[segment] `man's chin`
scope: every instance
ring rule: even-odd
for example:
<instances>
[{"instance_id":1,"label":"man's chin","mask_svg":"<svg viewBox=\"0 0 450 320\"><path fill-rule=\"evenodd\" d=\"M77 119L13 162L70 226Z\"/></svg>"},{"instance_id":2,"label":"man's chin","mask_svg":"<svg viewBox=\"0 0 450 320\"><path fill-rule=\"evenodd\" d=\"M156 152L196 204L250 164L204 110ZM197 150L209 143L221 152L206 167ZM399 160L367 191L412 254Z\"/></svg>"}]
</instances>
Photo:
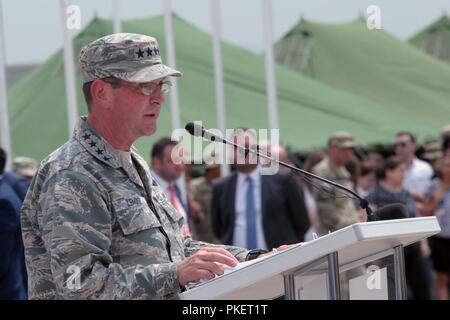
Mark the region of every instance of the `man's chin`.
<instances>
[{"instance_id":1,"label":"man's chin","mask_svg":"<svg viewBox=\"0 0 450 320\"><path fill-rule=\"evenodd\" d=\"M155 125L153 126L145 127L143 131L143 136L149 136L153 135L156 131L157 130L157 126Z\"/></svg>"}]
</instances>

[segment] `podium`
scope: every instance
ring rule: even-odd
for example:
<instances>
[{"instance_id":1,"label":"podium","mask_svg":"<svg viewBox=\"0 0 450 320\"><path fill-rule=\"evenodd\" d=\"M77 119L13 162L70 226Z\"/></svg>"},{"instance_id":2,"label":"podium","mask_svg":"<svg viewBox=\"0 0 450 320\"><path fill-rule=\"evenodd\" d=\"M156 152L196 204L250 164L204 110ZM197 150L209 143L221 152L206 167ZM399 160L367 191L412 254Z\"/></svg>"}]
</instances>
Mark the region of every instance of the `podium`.
<instances>
[{"instance_id":1,"label":"podium","mask_svg":"<svg viewBox=\"0 0 450 320\"><path fill-rule=\"evenodd\" d=\"M406 286L404 264L404 247L436 234L441 230L436 217L421 217L404 219L357 223L334 232L263 258L243 263L240 267L223 275L197 285L180 294L181 299L203 300L222 299L248 299L255 300L272 299L282 296L286 299L308 300L313 299L329 299L333 300L344 299L406 299Z\"/></svg>"}]
</instances>

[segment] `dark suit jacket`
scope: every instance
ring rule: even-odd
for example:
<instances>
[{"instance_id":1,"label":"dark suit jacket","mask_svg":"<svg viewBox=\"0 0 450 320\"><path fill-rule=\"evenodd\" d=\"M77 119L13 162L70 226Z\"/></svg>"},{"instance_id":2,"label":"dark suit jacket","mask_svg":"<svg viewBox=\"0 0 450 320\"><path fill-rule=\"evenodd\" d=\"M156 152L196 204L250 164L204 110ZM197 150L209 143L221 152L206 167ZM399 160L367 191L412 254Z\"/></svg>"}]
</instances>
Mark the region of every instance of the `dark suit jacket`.
<instances>
[{"instance_id":1,"label":"dark suit jacket","mask_svg":"<svg viewBox=\"0 0 450 320\"><path fill-rule=\"evenodd\" d=\"M9 184L0 178L0 300L5 299L27 299L26 272L24 258L24 251L20 223L20 211L21 201Z\"/></svg>"},{"instance_id":2,"label":"dark suit jacket","mask_svg":"<svg viewBox=\"0 0 450 320\"><path fill-rule=\"evenodd\" d=\"M283 244L290 244L304 241L304 236L310 225L306 207L304 201L303 192L291 173L279 173L275 175L261 175L261 199L262 223L264 235L268 248L273 248ZM237 172L216 181L213 185L213 192L211 209L213 230L222 243L232 246L235 220L236 216L235 209L235 199L237 179Z\"/></svg>"}]
</instances>

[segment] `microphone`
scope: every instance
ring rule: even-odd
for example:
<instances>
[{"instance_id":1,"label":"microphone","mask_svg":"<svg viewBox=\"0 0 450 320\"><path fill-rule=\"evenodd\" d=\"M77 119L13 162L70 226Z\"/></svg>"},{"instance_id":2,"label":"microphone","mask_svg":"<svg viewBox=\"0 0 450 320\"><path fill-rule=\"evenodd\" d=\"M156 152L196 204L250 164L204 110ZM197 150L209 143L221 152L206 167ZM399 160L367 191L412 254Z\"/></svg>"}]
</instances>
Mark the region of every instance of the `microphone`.
<instances>
[{"instance_id":1,"label":"microphone","mask_svg":"<svg viewBox=\"0 0 450 320\"><path fill-rule=\"evenodd\" d=\"M202 126L198 124L191 122L186 124L185 128L191 135L196 136L202 137L208 140L215 142L219 142L226 143L224 139L221 138L210 132Z\"/></svg>"},{"instance_id":2,"label":"microphone","mask_svg":"<svg viewBox=\"0 0 450 320\"><path fill-rule=\"evenodd\" d=\"M284 162L279 160L274 159L267 155L260 152L260 148L257 144L254 148L248 148L244 147L222 138L209 131L202 126L198 124L190 122L191 123L186 124L185 128L191 135L196 136L200 136L208 140L215 142L215 141L220 142L231 145L239 149L244 150L246 156L250 152L268 160L279 164L290 169L292 171L305 177L312 178L333 186L346 192L350 194L359 200L359 204L362 209L366 211L367 217L367 221L376 221L377 217L372 211L367 200L363 198L358 194L352 190L340 184L335 182L316 175L302 169L295 167Z\"/></svg>"}]
</instances>

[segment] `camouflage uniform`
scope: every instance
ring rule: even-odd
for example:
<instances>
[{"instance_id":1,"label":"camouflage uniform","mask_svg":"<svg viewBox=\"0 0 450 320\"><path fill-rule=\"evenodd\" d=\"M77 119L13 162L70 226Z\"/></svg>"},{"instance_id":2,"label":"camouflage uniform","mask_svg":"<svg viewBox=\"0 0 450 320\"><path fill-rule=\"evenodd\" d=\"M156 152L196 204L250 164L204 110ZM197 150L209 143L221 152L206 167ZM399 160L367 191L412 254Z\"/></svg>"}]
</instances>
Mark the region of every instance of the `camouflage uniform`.
<instances>
[{"instance_id":1,"label":"camouflage uniform","mask_svg":"<svg viewBox=\"0 0 450 320\"><path fill-rule=\"evenodd\" d=\"M328 233L328 230L333 231L337 230L354 223L359 222L358 216L354 202L351 198L341 197L337 197L313 188L312 191L317 203L318 221L317 229L320 234ZM335 167L330 161L328 157L325 157L322 161L313 168L312 172L315 174L343 185L351 189L353 188L349 173L345 167ZM323 188L327 188L328 187L322 183Z\"/></svg>"},{"instance_id":2,"label":"camouflage uniform","mask_svg":"<svg viewBox=\"0 0 450 320\"><path fill-rule=\"evenodd\" d=\"M29 294L31 299L75 298L80 299L152 299L175 298L180 289L177 277L178 263L207 244L183 236L182 228L184 221L168 201L160 188L152 185L148 165L133 147L131 154L134 165L121 159L117 151L82 120L78 124L71 140L54 152L43 161L33 181L22 208L22 227L29 278ZM73 274L67 271L71 265L80 267L80 289L69 289L68 278ZM248 250L232 247L225 247L241 261L245 260Z\"/></svg>"},{"instance_id":3,"label":"camouflage uniform","mask_svg":"<svg viewBox=\"0 0 450 320\"><path fill-rule=\"evenodd\" d=\"M193 200L197 202L201 206L201 210L200 219L192 219L192 238L213 243L221 243L214 234L211 222L211 211L212 189L212 185L207 181L205 177L199 177L192 180L189 185Z\"/></svg>"},{"instance_id":4,"label":"camouflage uniform","mask_svg":"<svg viewBox=\"0 0 450 320\"><path fill-rule=\"evenodd\" d=\"M318 216L316 228L317 232L322 235L328 233L328 230L332 232L357 222L360 222L358 213L356 209L354 200L347 196L343 196L347 193L327 184L323 183L321 188L328 189L327 192L313 188L312 192L317 204L317 212ZM353 184L351 180L351 176L345 166L337 166L331 162L328 156L312 168L312 173L345 186L349 189L353 189ZM355 145L354 139L350 133L339 131L332 134L329 138L328 143L328 147L334 150L341 149L353 149Z\"/></svg>"},{"instance_id":5,"label":"camouflage uniform","mask_svg":"<svg viewBox=\"0 0 450 320\"><path fill-rule=\"evenodd\" d=\"M69 141L43 160L33 180L22 207L21 220L29 282L29 298L34 299L161 299L176 298L181 289L179 284L177 270L180 262L201 248L211 244L195 241L183 234L184 219L172 206L159 187L153 186L149 168L144 160L132 146L129 155L114 148L81 118ZM178 77L181 73L162 64L156 39L147 36L132 34L116 34L103 37L83 48L80 58L84 83L105 77L113 76L127 81L146 82L172 75ZM223 246L241 261L245 260L249 250L235 247Z\"/></svg>"}]
</instances>

